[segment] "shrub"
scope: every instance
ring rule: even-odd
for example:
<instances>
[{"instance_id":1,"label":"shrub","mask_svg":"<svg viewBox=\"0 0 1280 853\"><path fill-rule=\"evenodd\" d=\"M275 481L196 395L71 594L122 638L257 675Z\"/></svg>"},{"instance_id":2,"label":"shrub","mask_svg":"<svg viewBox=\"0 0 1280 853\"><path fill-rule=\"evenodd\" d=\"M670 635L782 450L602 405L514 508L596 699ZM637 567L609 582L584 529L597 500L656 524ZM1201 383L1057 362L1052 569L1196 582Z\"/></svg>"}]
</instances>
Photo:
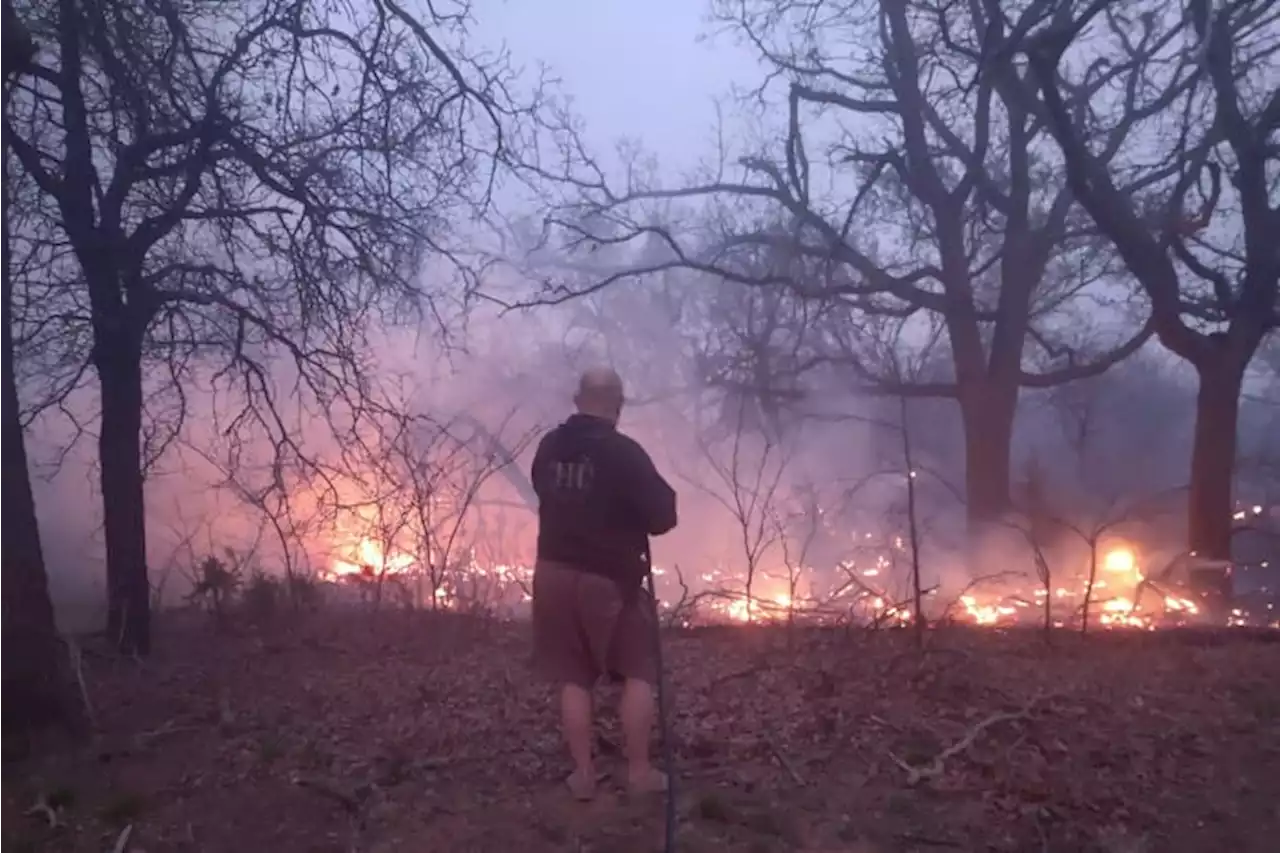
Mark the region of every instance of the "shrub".
<instances>
[{"instance_id":1,"label":"shrub","mask_svg":"<svg viewBox=\"0 0 1280 853\"><path fill-rule=\"evenodd\" d=\"M276 615L284 598L285 590L281 580L256 569L251 575L241 594L241 606L250 620L259 622L268 621Z\"/></svg>"}]
</instances>

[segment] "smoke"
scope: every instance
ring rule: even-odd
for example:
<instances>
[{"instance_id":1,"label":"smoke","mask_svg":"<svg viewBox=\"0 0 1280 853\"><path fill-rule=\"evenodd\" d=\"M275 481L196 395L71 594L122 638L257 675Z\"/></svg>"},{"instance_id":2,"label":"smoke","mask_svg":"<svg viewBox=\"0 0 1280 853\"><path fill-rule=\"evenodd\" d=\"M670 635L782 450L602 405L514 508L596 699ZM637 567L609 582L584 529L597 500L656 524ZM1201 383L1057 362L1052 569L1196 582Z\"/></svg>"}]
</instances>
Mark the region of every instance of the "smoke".
<instances>
[{"instance_id":1,"label":"smoke","mask_svg":"<svg viewBox=\"0 0 1280 853\"><path fill-rule=\"evenodd\" d=\"M620 427L645 445L680 495L681 526L655 545L666 596L677 596L676 569L693 592L722 587L740 589L750 568L757 597L781 596L802 567L802 594L820 595L840 584L839 571L852 571L869 584L898 596L906 589L904 428L896 401L851 390L832 377L809 376L799 397L780 404L706 380L701 361L707 330L694 304L712 288L732 285L690 280L683 291L645 281L629 283L565 305L506 312L484 306L469 312L465 330L444 341L427 326L388 327L371 339L369 357L380 393L414 415L479 425L477 452L501 452L503 443L547 429L569 413L576 376L591 364L611 364L623 374L631 401ZM1177 489L1185 480L1191 428L1191 385L1158 357L1144 353L1098 379L1056 393L1023 395L1015 440L1015 471L1038 459L1062 513L1085 523L1095 508ZM185 578L204 555L251 551L262 571L281 572L282 547L265 535L263 514L227 483L230 466L243 483L254 483L280 454L262 434L229 435L228 425L242 398L195 388L181 429L147 480L149 555L153 581L166 580L170 602L185 594ZM67 405L89 429L78 437L66 416L46 412L29 432L38 511L55 600L72 621L83 622L102 600L104 572L91 391L83 391ZM993 535L984 545L979 566L965 544L962 445L953 401L912 401L905 424L920 471L917 518L923 583L955 594L978 575L1033 571L1030 549L1014 530ZM528 447L486 484L477 512L503 514L505 562L527 564L533 559L534 516L526 477L531 451ZM301 448L336 471L342 467L343 447L313 398L280 404ZM1052 563L1078 572L1089 561L1086 544L1068 537L1044 545ZM1177 542L1176 500L1139 533L1116 528L1115 534ZM315 571L333 560L332 535L315 528L301 544ZM276 364L275 384L285 390L297 380L286 364Z\"/></svg>"},{"instance_id":2,"label":"smoke","mask_svg":"<svg viewBox=\"0 0 1280 853\"><path fill-rule=\"evenodd\" d=\"M622 372L631 398L621 427L645 445L680 494L681 527L655 545L668 595L677 569L694 590L742 584L750 570L759 596L781 595L799 567L815 595L838 584L845 571L896 596L912 561L904 540L913 523L920 536L923 583L956 591L985 573L1032 570L1031 552L1018 531L996 532L978 549L965 541L964 448L956 403L947 399L898 401L862 389L836 370L809 370L780 386L740 380L753 366L742 308L753 298L739 285L697 275L653 275L562 304L513 311L471 299L472 289L440 269L428 268L431 316L379 317L369 323L366 349L358 354L367 388L310 390L287 359L265 357L278 416L209 369L192 371L179 398L164 375L148 379L148 448L156 458L147 478L148 557L153 579L173 602L186 594L184 578L206 554L251 553L257 567L276 574L295 555L266 530L263 508L249 499L276 483L301 504L323 502L325 478L341 483L342 500L361 501L351 479L378 480L369 450L387 419L360 407L370 399L404 417L462 427L477 455L499 456L568 415L576 375L587 366L607 363ZM1089 528L1107 508L1176 490L1187 482L1194 387L1182 364L1146 349L1101 377L1047 392L1023 392L1013 441L1015 481L1037 464L1060 513ZM39 416L27 432L42 539L54 594L64 612L94 610L103 596L102 499L97 486L96 391L90 386ZM689 137L711 121L693 78L717 92L760 71L753 58L708 83L712 61L673 52L642 74L597 75L624 51L647 51L642 37L583 39L577 29L494 15L493 27L562 62L596 62L578 75L587 112L619 135L679 107L685 128L652 133L648 141L667 164L690 153ZM506 562L528 564L533 557L527 447L485 483L476 511L494 522L482 538ZM547 297L544 273L589 278L622 259L598 251L584 273L583 260L546 250L531 270L525 259L485 269L483 292L510 298ZM316 572L328 567L359 530L339 530L316 524L296 536L299 555ZM1275 460L1276 408L1246 400L1241 427L1245 453ZM1172 500L1142 529L1116 532L1161 543L1180 541L1181 516ZM1045 545L1053 563L1079 571L1089 550L1070 537ZM673 19L635 7L636 20L616 28L630 36L646 25L667 45ZM907 441L918 473L915 518L906 515ZM539 237L532 214L505 238L528 245ZM782 343L766 355L774 362L796 357ZM250 402L262 421L241 417ZM659 70L670 85L653 82Z\"/></svg>"}]
</instances>

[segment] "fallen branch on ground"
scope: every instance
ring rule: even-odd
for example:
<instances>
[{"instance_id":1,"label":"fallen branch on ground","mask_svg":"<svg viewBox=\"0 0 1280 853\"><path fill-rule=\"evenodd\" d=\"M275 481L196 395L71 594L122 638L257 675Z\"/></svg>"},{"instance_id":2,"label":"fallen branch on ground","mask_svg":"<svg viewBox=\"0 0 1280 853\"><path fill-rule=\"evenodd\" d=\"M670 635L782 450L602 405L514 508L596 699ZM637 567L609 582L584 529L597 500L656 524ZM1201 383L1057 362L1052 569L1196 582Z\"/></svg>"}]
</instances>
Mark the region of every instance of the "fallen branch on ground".
<instances>
[{"instance_id":1,"label":"fallen branch on ground","mask_svg":"<svg viewBox=\"0 0 1280 853\"><path fill-rule=\"evenodd\" d=\"M118 835L112 847L111 853L124 853L128 848L133 829L133 824L128 824Z\"/></svg>"},{"instance_id":2,"label":"fallen branch on ground","mask_svg":"<svg viewBox=\"0 0 1280 853\"><path fill-rule=\"evenodd\" d=\"M64 636L64 642L72 671L76 679L86 717L91 731L97 728L94 707L89 692L83 669L83 652L79 644L69 636Z\"/></svg>"},{"instance_id":3,"label":"fallen branch on ground","mask_svg":"<svg viewBox=\"0 0 1280 853\"><path fill-rule=\"evenodd\" d=\"M771 740L766 742L773 757L777 760L779 764L788 774L797 786L802 787L806 785L805 779L801 776L795 767L783 754Z\"/></svg>"},{"instance_id":4,"label":"fallen branch on ground","mask_svg":"<svg viewBox=\"0 0 1280 853\"><path fill-rule=\"evenodd\" d=\"M1026 718L1035 706L1042 702L1046 697L1039 695L1030 700L1018 711L997 713L983 719L967 731L963 737L944 749L929 762L923 765L914 765L889 752L889 758L907 774L907 786L914 786L925 780L936 778L944 772L946 761L968 750L982 733L997 724Z\"/></svg>"},{"instance_id":5,"label":"fallen branch on ground","mask_svg":"<svg viewBox=\"0 0 1280 853\"><path fill-rule=\"evenodd\" d=\"M363 803L368 794L368 790L364 788L351 791L345 791L325 781L298 776L294 776L292 782L298 787L311 790L340 804L351 817L356 818L360 816Z\"/></svg>"},{"instance_id":6,"label":"fallen branch on ground","mask_svg":"<svg viewBox=\"0 0 1280 853\"><path fill-rule=\"evenodd\" d=\"M765 664L755 664L744 669L731 672L727 674L721 675L713 679L707 684L706 691L710 692L714 690L725 683L761 673L767 668Z\"/></svg>"},{"instance_id":7,"label":"fallen branch on ground","mask_svg":"<svg viewBox=\"0 0 1280 853\"><path fill-rule=\"evenodd\" d=\"M43 818L47 822L48 828L53 829L61 826L58 807L52 804L47 796L41 795L38 800L25 814L29 816L38 816Z\"/></svg>"}]
</instances>

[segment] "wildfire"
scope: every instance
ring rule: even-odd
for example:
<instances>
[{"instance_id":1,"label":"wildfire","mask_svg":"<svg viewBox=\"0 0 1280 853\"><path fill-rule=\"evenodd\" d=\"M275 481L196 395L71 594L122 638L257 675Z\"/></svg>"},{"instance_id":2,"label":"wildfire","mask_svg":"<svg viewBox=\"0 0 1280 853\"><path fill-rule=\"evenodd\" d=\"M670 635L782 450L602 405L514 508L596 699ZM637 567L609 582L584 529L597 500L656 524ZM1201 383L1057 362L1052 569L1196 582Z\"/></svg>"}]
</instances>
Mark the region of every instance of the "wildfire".
<instances>
[{"instance_id":1,"label":"wildfire","mask_svg":"<svg viewBox=\"0 0 1280 853\"><path fill-rule=\"evenodd\" d=\"M1100 595L1114 587L1137 587L1143 579L1135 552L1127 546L1118 546L1107 551L1099 564L1107 578L1094 578L1091 590L1088 578L1081 580L1078 587L1059 585L1051 590L1041 587L1026 591L1006 589L1002 595L964 594L958 601L961 619L977 625L988 626L1007 625L1039 617L1048 598L1052 598L1058 607L1081 599L1087 591L1094 601L1099 601L1100 613L1099 621L1102 625L1144 627L1150 623L1147 618L1136 615L1134 600L1120 595L1104 599Z\"/></svg>"},{"instance_id":2,"label":"wildfire","mask_svg":"<svg viewBox=\"0 0 1280 853\"><path fill-rule=\"evenodd\" d=\"M1091 622L1101 627L1155 630L1159 625L1200 616L1202 606L1194 600L1154 589L1145 581L1136 552L1126 545L1108 549L1097 564L1101 577L1062 579L1051 588L1003 585L999 590L965 592L948 608L951 615L976 626L997 627L1040 622L1048 605L1053 625L1060 627L1078 621L1088 599ZM914 619L910 607L893 603L887 588L877 590L868 585L893 572L892 562L882 555L860 565L841 564L850 582L819 602L817 589L809 588L815 576L811 568L800 569L786 582L767 574L749 599L727 567L710 568L695 577L709 588L723 590L705 597L698 606L704 617L738 623L775 624L793 619L853 618L881 625L907 625ZM530 566L479 563L474 552L464 552L443 570L426 559L363 537L341 552L323 574L329 580L395 577L399 586L409 590L418 604L451 609L501 601L499 606L520 608L529 603ZM1247 626L1250 620L1242 610L1234 610L1227 619L1228 626ZM654 573L660 580L671 572L655 566ZM660 594L667 606L677 599Z\"/></svg>"},{"instance_id":3,"label":"wildfire","mask_svg":"<svg viewBox=\"0 0 1280 853\"><path fill-rule=\"evenodd\" d=\"M728 619L741 622L758 621L777 621L786 619L792 605L792 598L783 592L769 596L755 596L750 600L745 596L731 598L723 605L722 612Z\"/></svg>"},{"instance_id":4,"label":"wildfire","mask_svg":"<svg viewBox=\"0 0 1280 853\"><path fill-rule=\"evenodd\" d=\"M1109 551L1105 556L1103 562L1104 571L1114 573L1137 574L1137 561L1134 552L1126 547L1119 547Z\"/></svg>"},{"instance_id":5,"label":"wildfire","mask_svg":"<svg viewBox=\"0 0 1280 853\"><path fill-rule=\"evenodd\" d=\"M1136 602L1124 597L1118 597L1103 602L1099 621L1104 625L1123 626L1141 628L1151 628L1151 623L1136 612Z\"/></svg>"},{"instance_id":6,"label":"wildfire","mask_svg":"<svg viewBox=\"0 0 1280 853\"><path fill-rule=\"evenodd\" d=\"M773 623L784 622L795 614L803 618L812 605L805 601L795 601L786 592L769 595L753 596L749 604L745 594L717 601L710 608L715 617L735 622ZM911 622L912 614L907 607L890 604L882 596L860 598L858 609L873 622L890 625L903 625Z\"/></svg>"},{"instance_id":7,"label":"wildfire","mask_svg":"<svg viewBox=\"0 0 1280 853\"><path fill-rule=\"evenodd\" d=\"M348 551L349 558L333 560L327 574L330 579L362 575L381 576L407 573L418 561L414 556L398 551L387 551L368 538L362 538L359 543Z\"/></svg>"},{"instance_id":8,"label":"wildfire","mask_svg":"<svg viewBox=\"0 0 1280 853\"><path fill-rule=\"evenodd\" d=\"M980 604L974 595L964 595L959 599L966 615L970 620L979 625L994 625L1017 615L1018 609L1014 606L995 604Z\"/></svg>"},{"instance_id":9,"label":"wildfire","mask_svg":"<svg viewBox=\"0 0 1280 853\"><path fill-rule=\"evenodd\" d=\"M334 558L322 577L331 582L389 580L399 601L412 601L415 606L449 610L479 609L486 612L503 612L513 616L530 602L529 584L531 568L516 564L480 564L473 552L462 552L446 569L406 552L382 548L374 540L363 538L346 550L344 557Z\"/></svg>"}]
</instances>

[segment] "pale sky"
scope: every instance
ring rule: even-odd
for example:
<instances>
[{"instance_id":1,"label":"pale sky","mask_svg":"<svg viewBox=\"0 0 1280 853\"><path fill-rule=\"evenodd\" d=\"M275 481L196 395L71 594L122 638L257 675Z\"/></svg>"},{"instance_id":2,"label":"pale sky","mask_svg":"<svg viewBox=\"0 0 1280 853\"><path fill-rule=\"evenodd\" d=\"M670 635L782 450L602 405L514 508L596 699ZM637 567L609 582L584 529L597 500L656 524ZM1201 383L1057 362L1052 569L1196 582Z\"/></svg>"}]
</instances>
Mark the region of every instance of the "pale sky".
<instances>
[{"instance_id":1,"label":"pale sky","mask_svg":"<svg viewBox=\"0 0 1280 853\"><path fill-rule=\"evenodd\" d=\"M486 42L507 44L516 62L532 69L539 62L546 63L563 82L562 88L575 99L575 112L585 120L593 149L606 149L621 137L637 138L659 158L665 170L690 166L711 149L715 121L714 98L727 94L733 83L758 84L761 71L753 56L726 36L698 43L698 37L711 31L703 19L708 5L702 0L475 0L476 36Z\"/></svg>"}]
</instances>

